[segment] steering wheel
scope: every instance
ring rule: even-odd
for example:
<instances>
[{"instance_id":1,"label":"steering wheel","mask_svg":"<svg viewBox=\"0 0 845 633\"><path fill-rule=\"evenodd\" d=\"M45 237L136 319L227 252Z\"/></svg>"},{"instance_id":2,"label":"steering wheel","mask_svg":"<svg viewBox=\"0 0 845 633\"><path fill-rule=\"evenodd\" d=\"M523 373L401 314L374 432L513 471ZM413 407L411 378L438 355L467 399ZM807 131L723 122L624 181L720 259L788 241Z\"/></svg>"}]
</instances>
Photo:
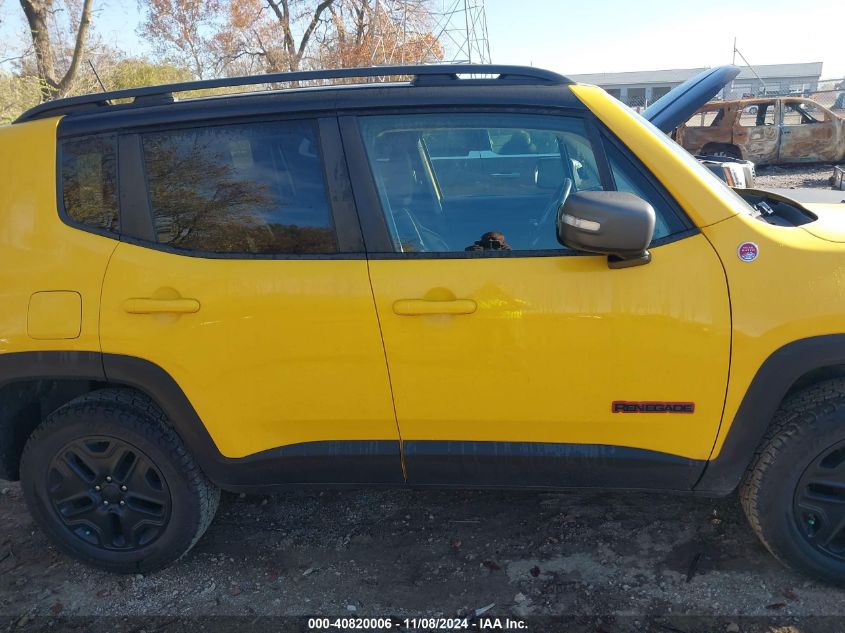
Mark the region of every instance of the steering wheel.
<instances>
[{"instance_id":1,"label":"steering wheel","mask_svg":"<svg viewBox=\"0 0 845 633\"><path fill-rule=\"evenodd\" d=\"M530 248L534 250L541 239L547 235L547 230L550 218L554 218L556 221L558 211L563 206L571 192L573 185L572 179L568 178L564 178L563 182L556 190L543 212L529 239Z\"/></svg>"}]
</instances>

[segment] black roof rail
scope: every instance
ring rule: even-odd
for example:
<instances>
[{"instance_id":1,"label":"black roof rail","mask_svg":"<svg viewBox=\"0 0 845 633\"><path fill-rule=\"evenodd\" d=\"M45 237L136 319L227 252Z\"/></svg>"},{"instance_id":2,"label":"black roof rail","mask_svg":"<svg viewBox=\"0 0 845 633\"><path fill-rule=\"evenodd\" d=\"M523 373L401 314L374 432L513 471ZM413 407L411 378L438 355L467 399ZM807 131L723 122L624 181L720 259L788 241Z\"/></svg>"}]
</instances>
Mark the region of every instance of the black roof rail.
<instances>
[{"instance_id":1,"label":"black roof rail","mask_svg":"<svg viewBox=\"0 0 845 633\"><path fill-rule=\"evenodd\" d=\"M174 93L242 86L336 79L412 76L411 85L447 85L462 75L496 75L492 82L532 84L565 85L573 83L568 78L553 72L526 66L479 64L431 64L427 65L401 65L288 72L194 81L126 89L65 98L40 104L24 112L14 123L19 123L79 111L89 111L112 105L110 101L120 99L134 99L129 106L155 105L175 101Z\"/></svg>"}]
</instances>

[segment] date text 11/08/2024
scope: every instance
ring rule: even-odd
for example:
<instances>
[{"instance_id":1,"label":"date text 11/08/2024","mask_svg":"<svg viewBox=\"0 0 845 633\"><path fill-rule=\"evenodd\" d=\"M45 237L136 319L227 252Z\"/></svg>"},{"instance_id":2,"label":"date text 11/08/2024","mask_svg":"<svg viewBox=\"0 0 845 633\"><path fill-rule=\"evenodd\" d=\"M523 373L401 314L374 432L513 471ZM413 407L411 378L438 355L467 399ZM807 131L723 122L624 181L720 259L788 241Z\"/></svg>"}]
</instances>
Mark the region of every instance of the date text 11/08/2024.
<instances>
[{"instance_id":1,"label":"date text 11/08/2024","mask_svg":"<svg viewBox=\"0 0 845 633\"><path fill-rule=\"evenodd\" d=\"M447 630L528 630L528 623L522 619L493 617L459 618L356 618L308 618L308 629L317 631L324 630L351 629L380 630L422 630L426 631Z\"/></svg>"}]
</instances>

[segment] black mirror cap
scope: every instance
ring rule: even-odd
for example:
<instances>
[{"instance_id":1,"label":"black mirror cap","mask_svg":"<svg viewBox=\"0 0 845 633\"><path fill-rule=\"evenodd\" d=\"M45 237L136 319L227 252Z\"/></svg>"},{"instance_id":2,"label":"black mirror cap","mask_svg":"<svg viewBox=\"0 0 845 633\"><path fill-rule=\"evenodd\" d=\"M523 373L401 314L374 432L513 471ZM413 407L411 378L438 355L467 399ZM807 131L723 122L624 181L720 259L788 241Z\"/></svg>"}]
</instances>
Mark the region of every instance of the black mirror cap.
<instances>
[{"instance_id":1,"label":"black mirror cap","mask_svg":"<svg viewBox=\"0 0 845 633\"><path fill-rule=\"evenodd\" d=\"M585 191L572 193L558 212L557 221L557 238L560 243L572 249L626 259L640 258L644 256L653 237L656 219L652 205L632 193L612 191Z\"/></svg>"}]
</instances>

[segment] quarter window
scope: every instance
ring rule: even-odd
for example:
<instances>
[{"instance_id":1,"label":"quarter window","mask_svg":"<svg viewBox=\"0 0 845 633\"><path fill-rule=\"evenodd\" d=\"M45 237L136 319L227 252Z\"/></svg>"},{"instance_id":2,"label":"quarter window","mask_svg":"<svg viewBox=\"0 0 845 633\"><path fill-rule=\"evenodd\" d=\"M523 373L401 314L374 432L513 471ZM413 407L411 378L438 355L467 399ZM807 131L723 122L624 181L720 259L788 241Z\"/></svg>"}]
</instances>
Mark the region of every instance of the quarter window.
<instances>
[{"instance_id":1,"label":"quarter window","mask_svg":"<svg viewBox=\"0 0 845 633\"><path fill-rule=\"evenodd\" d=\"M118 216L116 154L116 140L114 136L91 136L63 141L61 148L61 176L63 204L66 215L72 220L87 226L116 233L118 229Z\"/></svg>"},{"instance_id":2,"label":"quarter window","mask_svg":"<svg viewBox=\"0 0 845 633\"><path fill-rule=\"evenodd\" d=\"M240 125L229 125L144 134L143 145L149 193L157 239L161 243L183 249L216 253L267 254L335 253L337 242L325 191L325 184L316 131L312 123L304 120Z\"/></svg>"}]
</instances>

